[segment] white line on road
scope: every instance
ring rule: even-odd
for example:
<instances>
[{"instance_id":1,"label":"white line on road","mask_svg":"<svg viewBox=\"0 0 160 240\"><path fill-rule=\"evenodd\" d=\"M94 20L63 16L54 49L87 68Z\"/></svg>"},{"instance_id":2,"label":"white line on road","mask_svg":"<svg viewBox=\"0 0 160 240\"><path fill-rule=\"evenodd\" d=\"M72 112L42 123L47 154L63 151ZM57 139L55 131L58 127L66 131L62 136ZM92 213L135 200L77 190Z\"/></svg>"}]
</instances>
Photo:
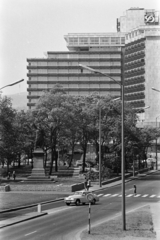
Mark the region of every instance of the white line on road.
<instances>
[{"instance_id":1,"label":"white line on road","mask_svg":"<svg viewBox=\"0 0 160 240\"><path fill-rule=\"evenodd\" d=\"M134 195L132 194L130 194L125 197L130 197Z\"/></svg>"},{"instance_id":2,"label":"white line on road","mask_svg":"<svg viewBox=\"0 0 160 240\"><path fill-rule=\"evenodd\" d=\"M107 197L111 195L112 194L108 194L104 195L104 197Z\"/></svg>"},{"instance_id":3,"label":"white line on road","mask_svg":"<svg viewBox=\"0 0 160 240\"><path fill-rule=\"evenodd\" d=\"M35 232L32 232L24 235L26 236L30 235L38 231L33 231Z\"/></svg>"},{"instance_id":4,"label":"white line on road","mask_svg":"<svg viewBox=\"0 0 160 240\"><path fill-rule=\"evenodd\" d=\"M133 197L138 197L142 195L140 194L138 194Z\"/></svg>"},{"instance_id":5,"label":"white line on road","mask_svg":"<svg viewBox=\"0 0 160 240\"><path fill-rule=\"evenodd\" d=\"M150 194L146 194L141 197L146 197Z\"/></svg>"},{"instance_id":6,"label":"white line on road","mask_svg":"<svg viewBox=\"0 0 160 240\"><path fill-rule=\"evenodd\" d=\"M157 198L160 198L160 196L157 196Z\"/></svg>"},{"instance_id":7,"label":"white line on road","mask_svg":"<svg viewBox=\"0 0 160 240\"><path fill-rule=\"evenodd\" d=\"M157 195L151 195L150 198L152 198L156 196Z\"/></svg>"},{"instance_id":8,"label":"white line on road","mask_svg":"<svg viewBox=\"0 0 160 240\"><path fill-rule=\"evenodd\" d=\"M110 197L114 197L118 195L119 194L115 194Z\"/></svg>"},{"instance_id":9,"label":"white line on road","mask_svg":"<svg viewBox=\"0 0 160 240\"><path fill-rule=\"evenodd\" d=\"M105 195L103 194L99 194L98 197Z\"/></svg>"}]
</instances>

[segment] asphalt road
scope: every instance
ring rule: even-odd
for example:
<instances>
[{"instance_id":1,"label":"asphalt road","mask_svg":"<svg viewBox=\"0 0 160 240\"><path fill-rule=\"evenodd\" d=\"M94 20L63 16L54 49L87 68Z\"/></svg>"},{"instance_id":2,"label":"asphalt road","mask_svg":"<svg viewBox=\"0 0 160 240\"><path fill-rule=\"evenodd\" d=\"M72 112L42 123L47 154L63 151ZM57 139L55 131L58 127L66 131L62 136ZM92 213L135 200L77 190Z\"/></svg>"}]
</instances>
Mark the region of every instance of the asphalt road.
<instances>
[{"instance_id":1,"label":"asphalt road","mask_svg":"<svg viewBox=\"0 0 160 240\"><path fill-rule=\"evenodd\" d=\"M0 233L1 239L6 240L25 240L48 240L52 239L57 240L68 240L75 239L75 234L80 230L88 227L88 205L83 206L65 206L64 202L60 202L49 206L50 210L41 209L47 211L48 211L48 215L39 218L15 225L6 228L0 229ZM126 183L126 213L132 211L148 204L152 202L160 202L160 189L159 185L160 175L160 171L155 173L139 179ZM122 201L121 194L121 185L106 189L101 190L96 194L100 195L100 202L97 204L91 207L91 228L95 224L104 220L110 219L119 215L121 215L121 205ZM136 196L134 195L133 188L134 183L137 187L137 192Z\"/></svg>"}]
</instances>

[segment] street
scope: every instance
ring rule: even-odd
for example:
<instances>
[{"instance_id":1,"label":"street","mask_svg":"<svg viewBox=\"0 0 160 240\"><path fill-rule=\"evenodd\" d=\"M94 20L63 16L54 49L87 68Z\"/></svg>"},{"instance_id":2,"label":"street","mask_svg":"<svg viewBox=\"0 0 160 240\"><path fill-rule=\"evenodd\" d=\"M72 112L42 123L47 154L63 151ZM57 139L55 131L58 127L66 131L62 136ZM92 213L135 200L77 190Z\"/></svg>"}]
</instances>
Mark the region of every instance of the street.
<instances>
[{"instance_id":1,"label":"street","mask_svg":"<svg viewBox=\"0 0 160 240\"><path fill-rule=\"evenodd\" d=\"M44 207L42 205L42 211L47 211L48 215L42 217L34 220L32 220L1 229L0 232L1 239L6 240L12 239L19 240L25 239L32 240L30 239L37 240L62 239L69 240L74 239L75 234L80 230L88 227L88 205L80 206L66 206L63 201L58 203L54 203ZM160 187L159 189L160 172L155 172L154 174L145 176L126 183L126 214L130 211L135 210L150 203L155 202L153 203L160 202ZM117 216L121 215L121 185L119 185L108 189L104 189L97 192L100 198L100 202L95 205L91 207L91 227L95 224L104 220L107 220ZM137 187L137 192L134 196L134 185L138 186Z\"/></svg>"}]
</instances>

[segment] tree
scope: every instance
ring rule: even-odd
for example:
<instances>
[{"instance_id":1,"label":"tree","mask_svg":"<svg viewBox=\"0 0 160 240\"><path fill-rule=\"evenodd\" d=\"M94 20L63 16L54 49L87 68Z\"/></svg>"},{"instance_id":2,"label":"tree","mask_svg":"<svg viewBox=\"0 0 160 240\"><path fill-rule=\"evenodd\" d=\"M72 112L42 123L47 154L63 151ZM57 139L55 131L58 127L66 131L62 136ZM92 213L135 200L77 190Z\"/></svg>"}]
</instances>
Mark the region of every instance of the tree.
<instances>
[{"instance_id":1,"label":"tree","mask_svg":"<svg viewBox=\"0 0 160 240\"><path fill-rule=\"evenodd\" d=\"M0 128L1 134L0 151L1 161L3 164L6 160L7 166L7 171L9 171L9 166L15 157L15 150L16 146L15 137L14 124L14 120L16 113L16 112L12 107L11 99L7 97L0 97Z\"/></svg>"}]
</instances>

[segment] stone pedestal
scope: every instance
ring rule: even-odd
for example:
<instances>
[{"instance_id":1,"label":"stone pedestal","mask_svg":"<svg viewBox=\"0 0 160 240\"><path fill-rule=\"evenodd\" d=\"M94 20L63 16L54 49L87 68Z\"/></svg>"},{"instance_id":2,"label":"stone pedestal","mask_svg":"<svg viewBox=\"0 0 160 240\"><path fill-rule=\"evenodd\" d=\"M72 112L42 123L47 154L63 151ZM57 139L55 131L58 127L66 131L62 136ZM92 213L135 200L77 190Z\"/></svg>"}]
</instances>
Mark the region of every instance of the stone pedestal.
<instances>
[{"instance_id":1,"label":"stone pedestal","mask_svg":"<svg viewBox=\"0 0 160 240\"><path fill-rule=\"evenodd\" d=\"M33 153L33 167L32 171L31 176L30 175L27 179L27 181L42 182L51 181L51 179L47 176L45 176L45 170L43 165L44 153L42 149L38 148L39 149L35 149Z\"/></svg>"}]
</instances>

